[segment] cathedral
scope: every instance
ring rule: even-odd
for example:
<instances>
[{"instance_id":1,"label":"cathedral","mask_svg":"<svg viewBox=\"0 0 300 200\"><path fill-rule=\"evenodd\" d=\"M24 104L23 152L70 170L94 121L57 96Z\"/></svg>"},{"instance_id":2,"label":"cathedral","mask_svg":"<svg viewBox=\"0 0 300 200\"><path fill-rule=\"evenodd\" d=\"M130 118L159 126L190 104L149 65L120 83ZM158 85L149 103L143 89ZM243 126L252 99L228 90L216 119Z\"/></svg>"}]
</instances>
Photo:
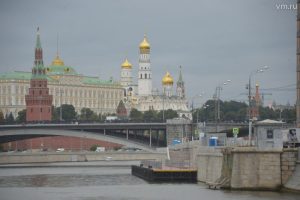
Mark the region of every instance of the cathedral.
<instances>
[{"instance_id":1,"label":"cathedral","mask_svg":"<svg viewBox=\"0 0 300 200\"><path fill-rule=\"evenodd\" d=\"M191 119L192 115L188 108L188 103L185 95L184 80L183 82L181 66L179 72L178 80L176 84L176 92L174 92L174 79L168 71L162 78L162 85L161 92L157 90L153 90L152 85L152 73L150 61L150 45L145 34L143 41L139 44L139 67L137 77L137 84L133 82L132 71L132 65L126 57L125 61L121 64L121 72L120 83L124 89L124 101L126 106L128 110L135 108L138 110L143 112L148 110L152 110L159 111L171 109L176 111L180 117L186 117Z\"/></svg>"}]
</instances>

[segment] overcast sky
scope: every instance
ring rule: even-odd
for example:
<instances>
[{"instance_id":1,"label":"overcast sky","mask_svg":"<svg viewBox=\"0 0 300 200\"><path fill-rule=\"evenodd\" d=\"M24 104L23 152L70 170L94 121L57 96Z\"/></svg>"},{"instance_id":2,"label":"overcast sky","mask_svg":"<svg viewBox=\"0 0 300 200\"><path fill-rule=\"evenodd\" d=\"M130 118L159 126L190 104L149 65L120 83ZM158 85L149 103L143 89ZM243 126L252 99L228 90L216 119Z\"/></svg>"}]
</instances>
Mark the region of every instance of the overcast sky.
<instances>
[{"instance_id":1,"label":"overcast sky","mask_svg":"<svg viewBox=\"0 0 300 200\"><path fill-rule=\"evenodd\" d=\"M282 5L295 6L296 0L186 0L72 0L51 0L47 1L33 0L0 0L0 73L16 70L30 71L33 65L36 28L40 27L41 39L44 55L44 64L49 65L56 55L56 40L59 33L59 52L66 65L74 67L80 74L98 76L103 79L108 79L111 75L115 80L119 80L121 64L126 56L133 65L133 73L136 82L139 55L138 48L145 32L151 45L151 64L153 76L153 86L161 90L161 79L168 70L177 81L179 65L183 66L183 75L189 99L205 91L204 98L193 99L198 105L211 98L217 86L227 79L232 79L231 83L223 88L220 99L227 100L231 99L241 101L247 101L245 85L248 81L249 74L262 66L267 65L271 67L268 71L254 76L252 86L257 81L263 89L284 87L290 84L289 90L263 90L273 95L265 97L265 105L275 100L277 104L295 103L296 97L296 9L283 9Z\"/></svg>"}]
</instances>

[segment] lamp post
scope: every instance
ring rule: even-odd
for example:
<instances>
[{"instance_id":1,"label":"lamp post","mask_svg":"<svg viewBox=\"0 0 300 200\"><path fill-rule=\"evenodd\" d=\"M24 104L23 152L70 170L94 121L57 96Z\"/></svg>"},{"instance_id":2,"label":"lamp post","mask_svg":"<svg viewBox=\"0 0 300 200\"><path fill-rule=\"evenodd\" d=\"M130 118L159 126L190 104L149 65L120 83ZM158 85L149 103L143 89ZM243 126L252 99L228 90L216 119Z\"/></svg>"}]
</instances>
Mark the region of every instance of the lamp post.
<instances>
[{"instance_id":1,"label":"lamp post","mask_svg":"<svg viewBox=\"0 0 300 200\"><path fill-rule=\"evenodd\" d=\"M60 101L59 99L60 103L60 122L62 122L62 93L64 93L64 92L61 87L60 87L58 91L56 91L57 96L59 93L60 97Z\"/></svg>"},{"instance_id":2,"label":"lamp post","mask_svg":"<svg viewBox=\"0 0 300 200\"><path fill-rule=\"evenodd\" d=\"M248 114L249 125L248 140L250 146L251 146L251 142L252 128L251 109L252 111L251 95L251 79L255 74L262 73L266 70L269 69L269 66L264 66L256 70L251 72L249 76L248 89L248 101L249 105Z\"/></svg>"},{"instance_id":3,"label":"lamp post","mask_svg":"<svg viewBox=\"0 0 300 200\"><path fill-rule=\"evenodd\" d=\"M220 99L221 91L223 88L223 86L227 85L232 81L228 79L227 81L223 82L223 84L219 84L216 88L215 95L214 93L215 105L215 118L216 128L216 132L218 132L218 124L220 120Z\"/></svg>"},{"instance_id":4,"label":"lamp post","mask_svg":"<svg viewBox=\"0 0 300 200\"><path fill-rule=\"evenodd\" d=\"M164 114L165 110L164 104L165 98L165 92L163 92L163 97L162 95L163 100L162 98L163 102L163 107L162 118L162 122L164 122L165 115L164 117L165 112Z\"/></svg>"},{"instance_id":5,"label":"lamp post","mask_svg":"<svg viewBox=\"0 0 300 200\"><path fill-rule=\"evenodd\" d=\"M205 119L203 123L204 129L204 134L206 131L206 123ZM205 111L206 114L206 109L210 106L208 105L204 105L203 107Z\"/></svg>"},{"instance_id":6,"label":"lamp post","mask_svg":"<svg viewBox=\"0 0 300 200\"><path fill-rule=\"evenodd\" d=\"M192 97L192 114L194 110L194 99L197 98L201 98L204 94L204 92L201 93L196 95ZM196 118L197 120L196 121L198 125L198 115L199 109L197 109L197 111L196 116L197 114Z\"/></svg>"}]
</instances>

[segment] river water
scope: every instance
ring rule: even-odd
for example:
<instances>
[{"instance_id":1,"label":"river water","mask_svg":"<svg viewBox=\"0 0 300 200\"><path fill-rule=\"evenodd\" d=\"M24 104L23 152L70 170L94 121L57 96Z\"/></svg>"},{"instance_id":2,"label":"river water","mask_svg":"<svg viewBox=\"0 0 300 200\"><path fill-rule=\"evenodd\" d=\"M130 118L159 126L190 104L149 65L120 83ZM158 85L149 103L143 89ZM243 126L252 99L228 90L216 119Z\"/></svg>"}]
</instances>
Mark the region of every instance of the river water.
<instances>
[{"instance_id":1,"label":"river water","mask_svg":"<svg viewBox=\"0 0 300 200\"><path fill-rule=\"evenodd\" d=\"M130 168L125 166L117 167L101 167L97 166L81 167L59 166L61 167L27 167L20 168L0 168L0 200L40 200L38 199L47 200L61 200L129 200L191 200L195 199L210 200L280 200L300 200L300 194L281 192L270 192L214 190L207 189L206 185L200 183L196 184L151 184L130 174Z\"/></svg>"}]
</instances>

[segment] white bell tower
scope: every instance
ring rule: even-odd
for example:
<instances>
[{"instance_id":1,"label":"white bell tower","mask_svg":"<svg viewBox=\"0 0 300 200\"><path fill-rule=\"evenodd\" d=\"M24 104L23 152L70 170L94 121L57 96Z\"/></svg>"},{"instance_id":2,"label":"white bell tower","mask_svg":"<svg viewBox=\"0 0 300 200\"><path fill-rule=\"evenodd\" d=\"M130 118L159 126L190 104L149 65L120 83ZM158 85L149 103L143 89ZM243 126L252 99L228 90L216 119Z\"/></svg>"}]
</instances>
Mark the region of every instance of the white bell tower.
<instances>
[{"instance_id":1,"label":"white bell tower","mask_svg":"<svg viewBox=\"0 0 300 200\"><path fill-rule=\"evenodd\" d=\"M139 65L138 78L138 95L141 96L147 96L152 95L152 75L150 63L150 45L147 40L146 35L144 35L144 38L139 47L140 51Z\"/></svg>"}]
</instances>

